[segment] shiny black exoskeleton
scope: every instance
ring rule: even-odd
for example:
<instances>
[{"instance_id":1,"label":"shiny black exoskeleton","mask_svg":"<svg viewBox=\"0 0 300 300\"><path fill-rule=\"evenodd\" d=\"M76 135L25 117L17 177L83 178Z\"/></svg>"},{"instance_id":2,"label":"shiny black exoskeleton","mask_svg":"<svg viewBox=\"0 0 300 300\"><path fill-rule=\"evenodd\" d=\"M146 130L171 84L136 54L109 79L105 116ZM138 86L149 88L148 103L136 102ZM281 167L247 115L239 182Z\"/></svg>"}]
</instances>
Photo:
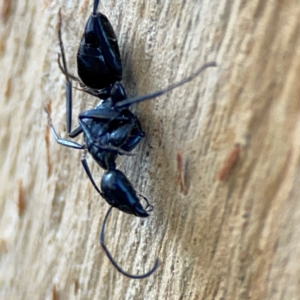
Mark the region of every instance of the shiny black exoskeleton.
<instances>
[{"instance_id":1,"label":"shiny black exoskeleton","mask_svg":"<svg viewBox=\"0 0 300 300\"><path fill-rule=\"evenodd\" d=\"M122 80L122 65L118 43L115 33L109 21L106 16L97 11L99 0L93 2L94 4L93 11L86 24L83 36L81 40L77 56L77 62L78 74L82 82L91 89L100 90L105 89L116 82Z\"/></svg>"},{"instance_id":2,"label":"shiny black exoskeleton","mask_svg":"<svg viewBox=\"0 0 300 300\"><path fill-rule=\"evenodd\" d=\"M141 275L133 275L127 273L119 267L112 257L104 243L104 231L107 218L113 206L124 212L140 217L149 217L148 213L153 208L144 197L140 195L147 203L145 209L141 204L135 190L128 179L121 171L116 169L116 160L118 155L131 155L130 153L139 143L145 135L137 118L129 109L130 105L136 103L157 97L192 80L205 69L217 65L213 62L205 64L192 75L162 90L143 96L128 98L124 88L119 81L122 77L122 67L118 45L114 31L107 18L102 13L97 13L97 9L99 0L95 0L93 11L86 25L77 55L78 73L80 79L68 73L61 34L61 16L60 14L59 34L62 62L58 59L60 68L66 77L66 117L67 131L70 138L74 138L83 133L85 144L80 144L70 140L60 138L53 125L48 111L49 124L57 142L64 146L84 150L82 158L82 164L91 182L100 195L112 206L108 211L101 228L100 242L111 262L123 274L131 278L144 278L152 274L158 266L158 259L148 273ZM101 99L95 108L80 113L78 117L79 125L72 131L72 85L71 80L78 80L84 91ZM87 150L100 167L106 170L101 181L101 190L96 185L86 160Z\"/></svg>"}]
</instances>

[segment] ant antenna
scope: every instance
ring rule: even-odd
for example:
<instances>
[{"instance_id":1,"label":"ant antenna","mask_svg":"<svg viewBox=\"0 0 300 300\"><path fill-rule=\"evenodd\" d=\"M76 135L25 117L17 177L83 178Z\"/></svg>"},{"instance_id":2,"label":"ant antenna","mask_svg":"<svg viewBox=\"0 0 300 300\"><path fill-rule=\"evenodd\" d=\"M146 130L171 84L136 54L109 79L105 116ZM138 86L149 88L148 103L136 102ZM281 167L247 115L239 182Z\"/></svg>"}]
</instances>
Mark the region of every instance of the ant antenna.
<instances>
[{"instance_id":1,"label":"ant antenna","mask_svg":"<svg viewBox=\"0 0 300 300\"><path fill-rule=\"evenodd\" d=\"M156 259L155 263L152 269L146 273L141 275L136 275L130 274L124 271L116 262L113 258L111 254L108 249L104 243L104 233L107 220L108 217L112 210L113 206L111 206L106 214L102 225L100 237L100 243L106 253L107 256L115 268L122 274L127 277L134 279L142 279L147 277L154 273L157 268L159 263L159 259Z\"/></svg>"},{"instance_id":2,"label":"ant antenna","mask_svg":"<svg viewBox=\"0 0 300 300\"><path fill-rule=\"evenodd\" d=\"M199 68L196 72L192 74L188 77L176 83L172 84L166 88L163 89L143 96L139 96L131 98L126 99L118 102L115 104L115 108L120 108L124 107L129 106L134 103L136 103L151 99L162 95L186 83L191 81L196 77L204 70L210 67L216 67L216 62L212 62L206 63Z\"/></svg>"}]
</instances>

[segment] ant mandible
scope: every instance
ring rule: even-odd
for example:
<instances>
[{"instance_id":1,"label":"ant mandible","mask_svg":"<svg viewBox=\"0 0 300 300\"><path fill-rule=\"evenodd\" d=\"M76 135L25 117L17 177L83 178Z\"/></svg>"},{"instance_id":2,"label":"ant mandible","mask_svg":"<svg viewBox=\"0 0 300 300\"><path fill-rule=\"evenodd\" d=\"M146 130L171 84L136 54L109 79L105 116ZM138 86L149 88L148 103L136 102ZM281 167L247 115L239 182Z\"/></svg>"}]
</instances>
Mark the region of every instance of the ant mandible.
<instances>
[{"instance_id":1,"label":"ant mandible","mask_svg":"<svg viewBox=\"0 0 300 300\"><path fill-rule=\"evenodd\" d=\"M61 32L62 20L59 10L59 26L58 33L62 62L59 54L58 59L59 66L66 79L66 125L68 136L74 138L83 133L84 137L84 143L80 144L70 140L61 138L57 133L54 127L49 113L46 109L49 125L58 144L83 151L81 162L91 182L97 191L111 206L106 214L101 228L100 243L112 263L120 273L130 278L139 279L150 276L157 269L159 260L157 258L151 270L141 275L135 275L125 272L115 261L104 243L104 232L108 216L114 206L123 212L140 217L148 217L153 208L145 197L141 196L147 203L145 209L141 204L136 192L126 175L116 168L116 160L118 155L131 155L130 152L138 145L145 135L138 119L129 109L130 105L157 97L166 93L192 80L200 74L204 69L216 66L215 62L206 63L190 76L164 89L147 95L128 98L124 88L120 81L122 77L122 66L119 48L116 36L112 27L106 16L97 11L99 0L95 0L92 13L86 24L77 55L77 66L79 79L68 72ZM78 117L79 126L72 130L72 80L77 80L84 91L99 98L100 102L92 109L80 113ZM101 190L96 185L86 160L87 150L100 167L106 170L101 181Z\"/></svg>"}]
</instances>

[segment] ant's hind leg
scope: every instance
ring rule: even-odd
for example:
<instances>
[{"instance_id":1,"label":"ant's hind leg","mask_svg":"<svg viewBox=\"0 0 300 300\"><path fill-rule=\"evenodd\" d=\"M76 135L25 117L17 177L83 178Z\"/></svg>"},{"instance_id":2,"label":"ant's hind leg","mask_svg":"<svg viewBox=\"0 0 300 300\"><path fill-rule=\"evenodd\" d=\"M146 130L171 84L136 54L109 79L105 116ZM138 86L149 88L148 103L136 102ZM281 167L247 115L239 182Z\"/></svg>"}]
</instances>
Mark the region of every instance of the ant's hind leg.
<instances>
[{"instance_id":1,"label":"ant's hind leg","mask_svg":"<svg viewBox=\"0 0 300 300\"><path fill-rule=\"evenodd\" d=\"M111 206L106 214L106 215L102 224L102 226L100 234L100 243L106 254L108 258L113 265L120 273L129 278L134 279L142 279L148 277L153 274L156 270L158 266L159 262L159 261L157 258L152 268L147 273L139 275L132 274L128 273L121 268L114 259L105 244L105 235L104 235L107 219L112 210L113 206Z\"/></svg>"},{"instance_id":2,"label":"ant's hind leg","mask_svg":"<svg viewBox=\"0 0 300 300\"><path fill-rule=\"evenodd\" d=\"M97 186L95 182L91 173L90 169L86 160L86 156L87 150L85 149L82 155L81 161L84 169L85 169L86 173L92 184L99 194L100 194L104 199L103 194Z\"/></svg>"}]
</instances>

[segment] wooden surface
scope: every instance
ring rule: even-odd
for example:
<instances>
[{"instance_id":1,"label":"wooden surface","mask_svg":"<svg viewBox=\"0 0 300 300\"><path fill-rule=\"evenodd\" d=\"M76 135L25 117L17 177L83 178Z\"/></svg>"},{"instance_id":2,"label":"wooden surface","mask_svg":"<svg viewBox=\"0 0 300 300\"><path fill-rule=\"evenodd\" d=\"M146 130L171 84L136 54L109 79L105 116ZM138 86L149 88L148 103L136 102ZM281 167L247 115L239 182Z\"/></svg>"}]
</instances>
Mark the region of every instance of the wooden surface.
<instances>
[{"instance_id":1,"label":"wooden surface","mask_svg":"<svg viewBox=\"0 0 300 300\"><path fill-rule=\"evenodd\" d=\"M147 135L132 157L121 157L117 165L129 178L138 192L147 197L155 207L150 217L142 220L114 210L107 225L106 242L117 261L128 271L141 274L151 267L157 256L161 264L154 275L145 280L130 280L119 274L112 266L99 245L99 230L108 206L92 187L80 164L81 152L59 146L50 134L43 106L51 105L53 121L59 132L65 137L65 103L64 78L57 67L56 57L59 50L57 36L58 8L63 12L63 34L70 70L76 74L76 53L84 25L92 9L92 1L23 1L1 0L0 55L1 84L0 101L0 181L0 299L206 299L300 299L300 203L299 198L300 172L300 6L299 1L197 1L103 0L99 9L109 18L117 34L124 65L124 85L130 95L139 95L154 91L187 76L204 62L216 60L219 67L207 70L191 83L160 98L137 105L132 109L138 116ZM79 112L94 105L97 99L81 92L74 92L74 121ZM89 159L96 182L100 181L103 171Z\"/></svg>"}]
</instances>

